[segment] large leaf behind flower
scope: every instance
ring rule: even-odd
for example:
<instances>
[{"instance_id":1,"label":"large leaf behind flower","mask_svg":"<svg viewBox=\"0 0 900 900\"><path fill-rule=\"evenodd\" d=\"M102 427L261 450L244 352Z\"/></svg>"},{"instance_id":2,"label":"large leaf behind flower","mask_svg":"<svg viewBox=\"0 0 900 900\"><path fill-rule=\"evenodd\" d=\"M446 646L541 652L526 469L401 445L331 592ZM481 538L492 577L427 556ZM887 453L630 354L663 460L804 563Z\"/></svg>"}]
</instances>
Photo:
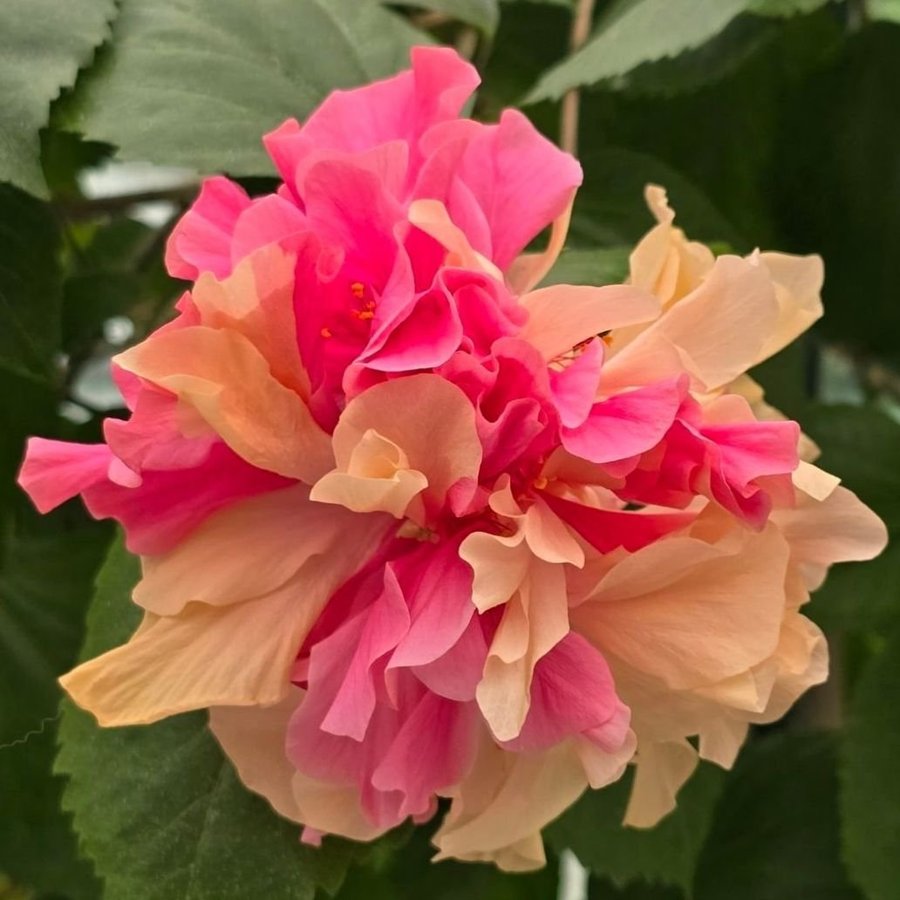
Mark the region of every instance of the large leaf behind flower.
<instances>
[{"instance_id":1,"label":"large leaf behind flower","mask_svg":"<svg viewBox=\"0 0 900 900\"><path fill-rule=\"evenodd\" d=\"M641 881L689 888L693 877L694 865L710 826L714 809L724 781L724 773L712 765L702 764L679 794L677 809L652 829L625 828L622 823L631 787L632 775L630 771L620 781L599 791L587 791L577 803L547 829L546 838L555 850L571 849L583 865L596 875L605 877L617 887L632 886L639 892Z\"/></svg>"},{"instance_id":2,"label":"large leaf behind flower","mask_svg":"<svg viewBox=\"0 0 900 900\"><path fill-rule=\"evenodd\" d=\"M89 137L117 145L122 157L188 167L204 172L227 171L238 176L270 173L271 167L259 137L291 115L304 118L332 89L353 86L393 73L407 64L409 46L427 40L398 16L365 0L186 0L123 0L110 45L79 85L69 124Z\"/></svg>"},{"instance_id":3,"label":"large leaf behind flower","mask_svg":"<svg viewBox=\"0 0 900 900\"><path fill-rule=\"evenodd\" d=\"M47 193L40 163L39 131L47 124L51 103L63 89L74 83L79 67L89 62L95 47L103 41L116 8L114 0L4 0L0 5L0 172L0 181L9 181L26 190L41 195Z\"/></svg>"},{"instance_id":4,"label":"large leaf behind flower","mask_svg":"<svg viewBox=\"0 0 900 900\"><path fill-rule=\"evenodd\" d=\"M850 708L841 757L841 810L843 818L844 855L853 877L866 891L866 896L872 900L894 900L900 885L900 780L897 776L897 762L900 754L900 632L899 626L881 651L869 664L858 686Z\"/></svg>"},{"instance_id":5,"label":"large leaf behind flower","mask_svg":"<svg viewBox=\"0 0 900 900\"><path fill-rule=\"evenodd\" d=\"M72 814L82 845L105 882L105 900L246 900L252 898L312 899L318 886L335 891L357 846L329 837L319 851L299 845L299 826L279 818L263 800L245 790L208 729L205 712L177 716L150 726L100 730L90 715L65 702L60 729L61 748L56 770L70 777L62 803ZM139 563L117 542L98 577L97 591L89 613L84 657L92 657L125 641L136 626L140 610L130 602L130 592L139 576Z\"/></svg>"},{"instance_id":6,"label":"large leaf behind flower","mask_svg":"<svg viewBox=\"0 0 900 900\"><path fill-rule=\"evenodd\" d=\"M836 742L831 734L798 732L764 736L745 747L726 783L710 833L698 863L693 898L699 900L863 900L849 882L840 861L839 826L836 794Z\"/></svg>"}]
</instances>

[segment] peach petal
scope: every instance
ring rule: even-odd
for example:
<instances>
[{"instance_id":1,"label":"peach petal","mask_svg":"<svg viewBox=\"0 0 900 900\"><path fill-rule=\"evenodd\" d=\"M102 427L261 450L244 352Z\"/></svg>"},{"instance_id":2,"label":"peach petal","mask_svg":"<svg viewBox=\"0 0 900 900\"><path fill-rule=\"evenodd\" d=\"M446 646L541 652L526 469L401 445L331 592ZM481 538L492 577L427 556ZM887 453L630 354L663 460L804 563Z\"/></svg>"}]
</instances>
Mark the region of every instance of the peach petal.
<instances>
[{"instance_id":1,"label":"peach petal","mask_svg":"<svg viewBox=\"0 0 900 900\"><path fill-rule=\"evenodd\" d=\"M568 611L564 572L557 566L535 560L517 594L507 605L490 647L482 678L476 689L476 699L484 717L496 738L502 741L512 740L519 734L530 707L530 687L535 666L569 631Z\"/></svg>"},{"instance_id":2,"label":"peach petal","mask_svg":"<svg viewBox=\"0 0 900 900\"><path fill-rule=\"evenodd\" d=\"M686 740L645 744L639 746L635 777L624 820L625 825L641 828L651 828L676 807L676 794L696 768L698 757L693 747Z\"/></svg>"},{"instance_id":3,"label":"peach petal","mask_svg":"<svg viewBox=\"0 0 900 900\"><path fill-rule=\"evenodd\" d=\"M274 706L228 707L214 707L210 709L210 729L235 767L241 780L246 787L264 797L278 814L297 822L302 822L301 813L294 796L292 781L295 770L288 759L285 750L285 738L288 722L303 693L298 689L290 687L285 697Z\"/></svg>"},{"instance_id":4,"label":"peach petal","mask_svg":"<svg viewBox=\"0 0 900 900\"><path fill-rule=\"evenodd\" d=\"M296 338L296 326L293 302L295 257L276 245L270 245L259 250L238 263L229 278L219 280L211 273L202 273L192 292L192 300L200 315L202 324L213 328L234 330L244 335L259 351L269 364L272 376L304 398L309 396L309 381L301 361Z\"/></svg>"},{"instance_id":5,"label":"peach petal","mask_svg":"<svg viewBox=\"0 0 900 900\"><path fill-rule=\"evenodd\" d=\"M601 287L556 285L530 292L521 298L521 303L529 313L529 317L520 334L521 338L531 344L548 360L564 354L583 341L592 338L609 330L637 323L649 322L659 315L659 301L646 291L626 285L609 285Z\"/></svg>"},{"instance_id":6,"label":"peach petal","mask_svg":"<svg viewBox=\"0 0 900 900\"><path fill-rule=\"evenodd\" d=\"M614 338L610 357L604 370L606 389L640 383L688 371L701 390L712 390L733 380L762 359L763 349L778 320L779 308L774 288L766 270L761 266L734 256L720 256L703 282L691 293L669 308L631 342L620 348Z\"/></svg>"},{"instance_id":7,"label":"peach petal","mask_svg":"<svg viewBox=\"0 0 900 900\"><path fill-rule=\"evenodd\" d=\"M201 326L188 327L161 332L117 357L115 362L122 368L176 394L182 401L194 408L238 455L259 468L312 483L332 467L332 454L327 434L315 422L301 397L274 378L265 359L249 340L238 332Z\"/></svg>"},{"instance_id":8,"label":"peach petal","mask_svg":"<svg viewBox=\"0 0 900 900\"><path fill-rule=\"evenodd\" d=\"M212 515L206 522L167 554L143 558L143 577L133 592L135 601L147 610L165 616L177 615L187 604L196 602L218 606L254 599L280 587L314 557L329 553L339 553L349 540L362 552L371 548L391 521L383 517L362 517L309 502L309 488L298 485L239 502Z\"/></svg>"},{"instance_id":9,"label":"peach petal","mask_svg":"<svg viewBox=\"0 0 900 900\"><path fill-rule=\"evenodd\" d=\"M516 870L543 866L544 856L536 853L541 828L565 810L585 789L587 780L577 754L568 742L540 754L506 754L498 748L484 747L474 770L453 794L453 806L433 840L439 851L435 859L458 858L476 860L496 860L499 865Z\"/></svg>"},{"instance_id":10,"label":"peach petal","mask_svg":"<svg viewBox=\"0 0 900 900\"><path fill-rule=\"evenodd\" d=\"M351 400L342 414L333 434L334 453L338 471L349 472L352 458L367 432L373 430L384 440L391 442L405 454L409 469L422 474L428 481L422 495L427 504L442 506L451 487L458 482L471 480L473 487L480 467L482 452L476 429L474 410L466 395L456 386L434 374L417 374L376 385ZM416 416L397 414L407 410L417 410Z\"/></svg>"},{"instance_id":11,"label":"peach petal","mask_svg":"<svg viewBox=\"0 0 900 900\"><path fill-rule=\"evenodd\" d=\"M675 537L650 545L622 560L601 580L594 599L572 610L572 626L604 652L678 690L716 683L744 671L770 656L777 645L784 605L784 583L789 547L775 528L770 526L759 534L743 533L730 545L712 545L689 537Z\"/></svg>"},{"instance_id":12,"label":"peach petal","mask_svg":"<svg viewBox=\"0 0 900 900\"><path fill-rule=\"evenodd\" d=\"M147 724L184 711L215 706L264 706L280 702L289 690L291 670L299 648L336 584L332 567L315 558L293 579L263 598L222 607L192 604L176 617L151 617L129 642L81 665L60 679L60 683L77 705L91 712L102 726Z\"/></svg>"}]
</instances>

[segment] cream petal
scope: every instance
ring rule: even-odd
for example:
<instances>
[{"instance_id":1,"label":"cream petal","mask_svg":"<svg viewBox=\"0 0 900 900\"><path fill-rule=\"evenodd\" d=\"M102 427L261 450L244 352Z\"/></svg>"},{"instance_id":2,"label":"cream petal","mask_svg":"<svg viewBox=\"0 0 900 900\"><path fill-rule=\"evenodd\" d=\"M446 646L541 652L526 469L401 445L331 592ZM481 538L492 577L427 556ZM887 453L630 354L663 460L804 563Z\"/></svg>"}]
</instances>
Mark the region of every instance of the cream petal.
<instances>
[{"instance_id":1,"label":"cream petal","mask_svg":"<svg viewBox=\"0 0 900 900\"><path fill-rule=\"evenodd\" d=\"M426 503L442 506L451 487L458 482L470 481L474 489L482 458L481 444L477 435L475 415L471 402L459 388L439 376L432 374L416 374L373 386L351 400L342 414L333 434L334 453L338 471L350 472L354 454L369 431L376 431L380 438L394 444L404 455L409 469L422 474L428 480L422 496Z\"/></svg>"},{"instance_id":2,"label":"cream petal","mask_svg":"<svg viewBox=\"0 0 900 900\"><path fill-rule=\"evenodd\" d=\"M688 741L639 743L635 776L624 820L625 825L641 828L651 828L676 807L676 794L693 772L698 762L697 753Z\"/></svg>"},{"instance_id":3,"label":"cream petal","mask_svg":"<svg viewBox=\"0 0 900 900\"><path fill-rule=\"evenodd\" d=\"M524 530L520 529L511 536L489 534L484 532L475 532L467 536L460 545L459 555L472 569L474 574L472 599L475 606L481 613L506 602L514 595L527 575L532 555L524 541Z\"/></svg>"},{"instance_id":4,"label":"cream petal","mask_svg":"<svg viewBox=\"0 0 900 900\"><path fill-rule=\"evenodd\" d=\"M517 595L507 605L490 647L482 678L476 689L476 698L480 709L494 736L501 741L514 739L520 732L530 705L530 688L534 668L538 661L569 632L565 574L559 566L534 560Z\"/></svg>"},{"instance_id":5,"label":"cream petal","mask_svg":"<svg viewBox=\"0 0 900 900\"><path fill-rule=\"evenodd\" d=\"M511 861L506 851L510 848L518 848L516 855L521 855L522 841L530 841L533 848L534 837L546 824L564 811L585 789L587 781L578 756L569 743L564 743L542 753L510 754L495 746L484 748L474 770L454 793L451 809L433 840L439 851L435 859L457 858L470 859L505 859L508 867Z\"/></svg>"},{"instance_id":6,"label":"cream petal","mask_svg":"<svg viewBox=\"0 0 900 900\"><path fill-rule=\"evenodd\" d=\"M801 256L772 252L765 252L758 255L759 263L768 271L774 284L779 310L776 326L762 349L759 361L770 357L792 342L822 316L823 308L820 294L824 279L824 266L821 257L815 255Z\"/></svg>"},{"instance_id":7,"label":"cream petal","mask_svg":"<svg viewBox=\"0 0 900 900\"><path fill-rule=\"evenodd\" d=\"M749 725L747 721L722 715L711 720L704 727L699 736L699 754L700 758L711 762L725 769L730 769L733 765L749 731Z\"/></svg>"},{"instance_id":8,"label":"cream petal","mask_svg":"<svg viewBox=\"0 0 900 900\"><path fill-rule=\"evenodd\" d=\"M779 308L773 286L765 268L734 256L719 256L704 281L692 292L668 308L659 318L621 349L614 337L610 356L604 368L604 390L649 382L686 371L692 375L699 390L712 390L732 381L760 360L763 348L777 324Z\"/></svg>"},{"instance_id":9,"label":"cream petal","mask_svg":"<svg viewBox=\"0 0 900 900\"><path fill-rule=\"evenodd\" d=\"M584 565L585 560L584 551L562 520L548 507L546 503L538 498L526 512L523 521L525 539L533 553L539 558L549 563L568 563L580 568Z\"/></svg>"},{"instance_id":10,"label":"cream petal","mask_svg":"<svg viewBox=\"0 0 900 900\"><path fill-rule=\"evenodd\" d=\"M624 558L602 578L593 599L571 610L572 627L590 640L605 654L621 660L628 666L648 674L677 690L715 684L743 672L769 657L777 646L785 601L784 587L789 548L777 529L771 526L761 533L740 532L731 543L709 544L688 536L662 540Z\"/></svg>"},{"instance_id":11,"label":"cream petal","mask_svg":"<svg viewBox=\"0 0 900 900\"><path fill-rule=\"evenodd\" d=\"M351 575L365 557L341 552L312 557L284 585L255 600L223 606L191 603L175 616L158 617L151 613L129 642L83 664L61 678L60 683L78 705L93 713L101 725L146 724L183 711L214 706L270 705L281 701L289 690L291 670L302 643L333 591Z\"/></svg>"}]
</instances>

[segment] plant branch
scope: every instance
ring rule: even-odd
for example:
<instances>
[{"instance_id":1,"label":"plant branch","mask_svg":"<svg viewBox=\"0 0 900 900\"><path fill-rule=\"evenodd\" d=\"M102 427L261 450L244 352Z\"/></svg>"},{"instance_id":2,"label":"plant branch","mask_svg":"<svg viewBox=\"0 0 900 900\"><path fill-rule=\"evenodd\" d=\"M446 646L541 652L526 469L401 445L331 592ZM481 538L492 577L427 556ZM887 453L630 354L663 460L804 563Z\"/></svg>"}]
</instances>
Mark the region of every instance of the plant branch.
<instances>
[{"instance_id":1,"label":"plant branch","mask_svg":"<svg viewBox=\"0 0 900 900\"><path fill-rule=\"evenodd\" d=\"M69 220L89 219L99 215L119 213L141 203L165 201L183 205L190 201L197 193L198 185L191 183L174 188L153 190L96 198L82 198L60 201L56 205L57 209Z\"/></svg>"},{"instance_id":2,"label":"plant branch","mask_svg":"<svg viewBox=\"0 0 900 900\"><path fill-rule=\"evenodd\" d=\"M573 88L564 95L562 103L560 127L560 143L562 148L573 155L577 152L580 106L580 92L578 88ZM578 0L573 19L570 35L570 51L574 53L582 47L589 36L593 19L595 0Z\"/></svg>"}]
</instances>

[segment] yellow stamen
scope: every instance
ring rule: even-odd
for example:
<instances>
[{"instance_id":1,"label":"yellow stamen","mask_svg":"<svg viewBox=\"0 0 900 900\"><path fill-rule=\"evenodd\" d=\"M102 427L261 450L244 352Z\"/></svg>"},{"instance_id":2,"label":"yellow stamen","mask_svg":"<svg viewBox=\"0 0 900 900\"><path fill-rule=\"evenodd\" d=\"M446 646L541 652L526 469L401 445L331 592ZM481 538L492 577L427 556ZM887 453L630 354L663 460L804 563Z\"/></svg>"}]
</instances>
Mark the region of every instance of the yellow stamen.
<instances>
[{"instance_id":1,"label":"yellow stamen","mask_svg":"<svg viewBox=\"0 0 900 900\"><path fill-rule=\"evenodd\" d=\"M356 298L360 299L364 296L365 288L363 284L359 282L355 282L350 285L350 289L353 294Z\"/></svg>"}]
</instances>

